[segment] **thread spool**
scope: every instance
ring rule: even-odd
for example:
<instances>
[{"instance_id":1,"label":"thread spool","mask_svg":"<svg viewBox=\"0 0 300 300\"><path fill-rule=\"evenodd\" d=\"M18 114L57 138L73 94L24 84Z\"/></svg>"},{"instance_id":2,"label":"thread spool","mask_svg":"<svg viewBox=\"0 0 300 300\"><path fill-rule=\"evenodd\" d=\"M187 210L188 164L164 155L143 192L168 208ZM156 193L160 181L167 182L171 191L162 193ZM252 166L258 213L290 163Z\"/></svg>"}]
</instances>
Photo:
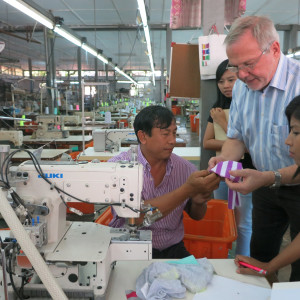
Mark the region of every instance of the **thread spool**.
<instances>
[{"instance_id":1,"label":"thread spool","mask_svg":"<svg viewBox=\"0 0 300 300\"><path fill-rule=\"evenodd\" d=\"M57 107L54 107L54 115L57 115L58 110Z\"/></svg>"},{"instance_id":2,"label":"thread spool","mask_svg":"<svg viewBox=\"0 0 300 300\"><path fill-rule=\"evenodd\" d=\"M49 114L49 107L45 107L45 113L46 115Z\"/></svg>"},{"instance_id":3,"label":"thread spool","mask_svg":"<svg viewBox=\"0 0 300 300\"><path fill-rule=\"evenodd\" d=\"M79 105L76 105L76 110L79 111Z\"/></svg>"},{"instance_id":4,"label":"thread spool","mask_svg":"<svg viewBox=\"0 0 300 300\"><path fill-rule=\"evenodd\" d=\"M24 126L24 121L20 121L20 126ZM25 119L27 117L24 115L22 115L22 119Z\"/></svg>"}]
</instances>

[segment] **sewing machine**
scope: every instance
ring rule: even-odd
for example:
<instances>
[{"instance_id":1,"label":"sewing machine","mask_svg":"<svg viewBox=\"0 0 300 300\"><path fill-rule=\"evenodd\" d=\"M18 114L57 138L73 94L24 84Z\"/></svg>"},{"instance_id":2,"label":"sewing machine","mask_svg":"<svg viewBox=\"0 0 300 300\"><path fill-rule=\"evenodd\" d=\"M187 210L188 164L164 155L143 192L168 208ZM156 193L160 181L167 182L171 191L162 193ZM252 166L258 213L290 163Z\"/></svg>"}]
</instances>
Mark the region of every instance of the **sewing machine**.
<instances>
[{"instance_id":1,"label":"sewing machine","mask_svg":"<svg viewBox=\"0 0 300 300\"><path fill-rule=\"evenodd\" d=\"M80 124L81 123L80 116L78 115L63 115L65 116L61 116L63 126L64 125L76 125L76 126Z\"/></svg>"},{"instance_id":2,"label":"sewing machine","mask_svg":"<svg viewBox=\"0 0 300 300\"><path fill-rule=\"evenodd\" d=\"M54 138L52 139L66 138L69 136L69 132L64 130L62 130L62 125L60 116L52 115L41 115L37 117L36 121L38 124L37 128L38 129L33 132L32 137L33 139L40 138Z\"/></svg>"},{"instance_id":3,"label":"sewing machine","mask_svg":"<svg viewBox=\"0 0 300 300\"><path fill-rule=\"evenodd\" d=\"M10 130L1 130L0 133L0 139L1 143L5 143L10 142L14 144L14 146L22 146L23 142L23 133L22 131Z\"/></svg>"},{"instance_id":4,"label":"sewing machine","mask_svg":"<svg viewBox=\"0 0 300 300\"><path fill-rule=\"evenodd\" d=\"M121 146L121 140L126 138L135 137L135 134L133 129L97 129L92 132L94 143L94 149L96 152L111 151L118 151Z\"/></svg>"},{"instance_id":5,"label":"sewing machine","mask_svg":"<svg viewBox=\"0 0 300 300\"><path fill-rule=\"evenodd\" d=\"M73 162L62 162L50 163L44 162L41 166L45 179L50 180L51 184L47 183L37 172L31 161L27 161L11 170L11 180L14 184L17 194L24 200L26 209L16 206L15 210L31 240L34 245L43 256L51 272L69 299L74 297L82 299L105 299L105 293L113 266L117 260L148 260L152 258L151 231L138 231L135 225L135 219L139 217L142 207L141 194L143 182L143 166L136 163L93 163L77 164ZM115 204L114 209L119 216L127 218L129 226L125 229L112 228L92 222L72 222L66 221L66 207L62 200L61 195L66 203L78 201L71 196L73 196L89 203ZM24 254L19 251L15 250L14 271L17 275L25 271L34 273L29 283L24 286L24 294L33 297L39 295L46 299L46 289L40 279L36 268L32 269L30 263ZM9 281L5 268L1 268L0 283ZM16 287L21 287L21 278L13 275ZM26 210L30 213L34 222L25 221ZM2 253L2 261L8 260L3 248ZM14 300L11 286L7 286L9 293ZM10 224L11 236L15 231ZM80 211L76 209L71 210L80 215ZM56 188L62 189L59 193Z\"/></svg>"}]
</instances>

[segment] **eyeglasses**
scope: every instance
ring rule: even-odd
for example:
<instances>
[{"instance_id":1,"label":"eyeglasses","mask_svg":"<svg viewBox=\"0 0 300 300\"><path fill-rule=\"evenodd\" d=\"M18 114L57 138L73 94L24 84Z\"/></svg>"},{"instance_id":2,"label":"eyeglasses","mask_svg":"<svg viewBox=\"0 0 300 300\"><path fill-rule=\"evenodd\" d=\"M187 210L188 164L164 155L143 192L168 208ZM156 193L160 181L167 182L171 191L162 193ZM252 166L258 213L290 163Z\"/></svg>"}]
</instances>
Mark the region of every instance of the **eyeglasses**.
<instances>
[{"instance_id":1,"label":"eyeglasses","mask_svg":"<svg viewBox=\"0 0 300 300\"><path fill-rule=\"evenodd\" d=\"M269 50L271 45L272 45L274 41L272 41L265 50L263 50L259 56L254 60L255 61L248 64L246 64L239 66L233 66L228 63L226 69L232 72L237 73L240 71L243 71L248 72L252 70L253 70L260 60L262 56L262 55L266 54Z\"/></svg>"}]
</instances>

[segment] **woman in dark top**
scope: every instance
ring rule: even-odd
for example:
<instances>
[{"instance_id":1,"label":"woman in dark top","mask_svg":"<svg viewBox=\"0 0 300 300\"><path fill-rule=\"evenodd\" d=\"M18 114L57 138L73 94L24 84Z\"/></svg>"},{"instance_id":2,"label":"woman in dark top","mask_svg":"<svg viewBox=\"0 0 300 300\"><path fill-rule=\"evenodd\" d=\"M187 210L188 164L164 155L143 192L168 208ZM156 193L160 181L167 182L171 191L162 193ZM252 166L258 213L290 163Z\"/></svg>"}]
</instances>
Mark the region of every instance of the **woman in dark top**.
<instances>
[{"instance_id":1,"label":"woman in dark top","mask_svg":"<svg viewBox=\"0 0 300 300\"><path fill-rule=\"evenodd\" d=\"M229 60L224 60L218 67L216 72L217 90L217 100L210 111L210 115L208 121L203 141L203 147L206 149L213 150L219 153L226 138L228 120L228 113L232 98L232 90L237 77L236 73L234 73L226 69ZM252 193L245 195L240 194L241 206L235 208L235 212L238 235L236 249L236 254L240 254L248 256L250 255L250 243L252 231ZM225 182L221 181L218 189L214 191L214 198L228 200L228 188ZM247 153L242 160L243 168L254 168L249 154ZM227 119L226 116L226 111L227 113Z\"/></svg>"}]
</instances>

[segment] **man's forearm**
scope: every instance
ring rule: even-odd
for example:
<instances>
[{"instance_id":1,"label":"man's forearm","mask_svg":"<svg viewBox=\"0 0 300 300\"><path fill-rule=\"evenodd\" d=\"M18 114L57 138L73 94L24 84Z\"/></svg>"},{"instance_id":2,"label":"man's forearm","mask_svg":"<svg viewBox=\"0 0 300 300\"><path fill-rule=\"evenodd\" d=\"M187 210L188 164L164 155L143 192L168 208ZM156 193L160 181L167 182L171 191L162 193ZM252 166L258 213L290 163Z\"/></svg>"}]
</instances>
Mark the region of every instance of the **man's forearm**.
<instances>
[{"instance_id":1,"label":"man's forearm","mask_svg":"<svg viewBox=\"0 0 300 300\"><path fill-rule=\"evenodd\" d=\"M190 198L190 203L187 205L189 205L186 209L186 211L192 219L196 220L200 220L205 216L207 209L207 202L203 203L197 203L191 199Z\"/></svg>"},{"instance_id":2,"label":"man's forearm","mask_svg":"<svg viewBox=\"0 0 300 300\"><path fill-rule=\"evenodd\" d=\"M224 143L222 147L221 155L224 160L228 160L239 161L242 157L244 154L246 150L244 143L239 140L235 139L228 138Z\"/></svg>"},{"instance_id":3,"label":"man's forearm","mask_svg":"<svg viewBox=\"0 0 300 300\"><path fill-rule=\"evenodd\" d=\"M187 184L183 184L182 186L173 191L159 197L145 201L145 204L149 204L154 207L156 207L159 209L163 216L165 216L173 210L178 206L182 204L185 200L185 199L189 198L191 194L191 190Z\"/></svg>"}]
</instances>

